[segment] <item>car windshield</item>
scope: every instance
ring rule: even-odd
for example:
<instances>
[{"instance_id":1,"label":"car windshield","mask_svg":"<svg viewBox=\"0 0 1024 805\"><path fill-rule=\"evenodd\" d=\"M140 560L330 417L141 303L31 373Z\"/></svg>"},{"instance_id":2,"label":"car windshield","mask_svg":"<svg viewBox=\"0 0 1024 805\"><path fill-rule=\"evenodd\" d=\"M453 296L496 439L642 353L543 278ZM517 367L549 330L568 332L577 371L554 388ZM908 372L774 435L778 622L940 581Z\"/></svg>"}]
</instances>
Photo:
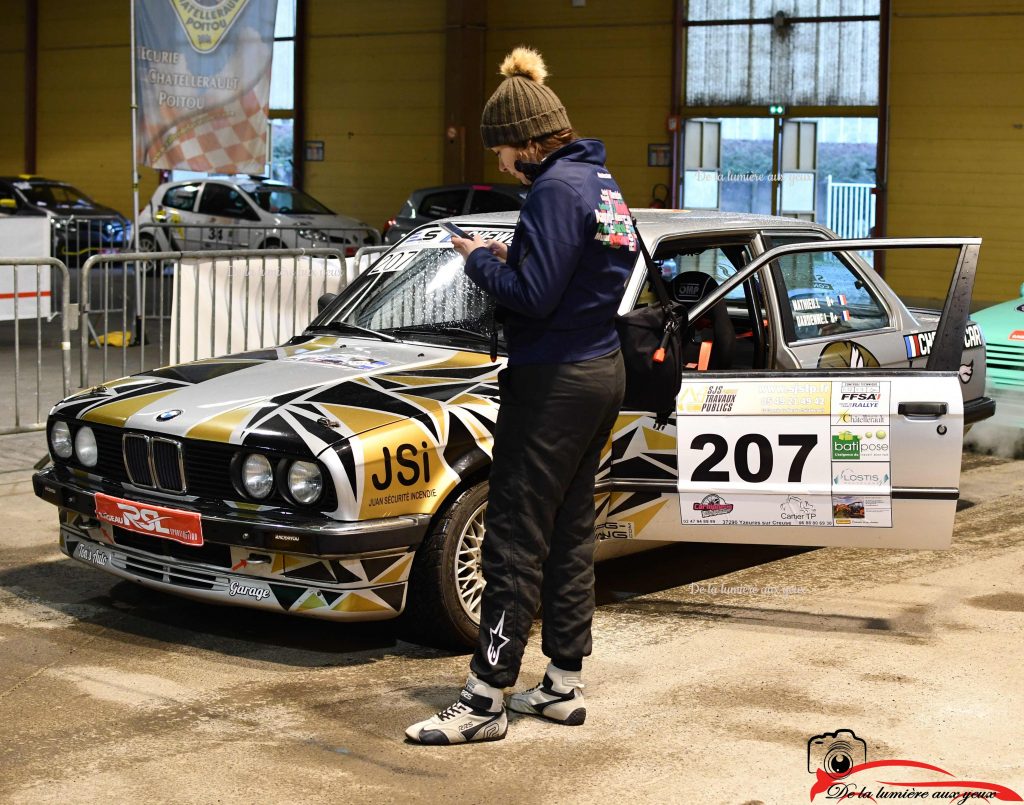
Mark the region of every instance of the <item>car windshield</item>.
<instances>
[{"instance_id":1,"label":"car windshield","mask_svg":"<svg viewBox=\"0 0 1024 805\"><path fill-rule=\"evenodd\" d=\"M391 334L402 340L423 340L443 343L452 342L481 351L487 351L492 327L493 305L491 298L466 277L463 269L464 261L450 246L451 236L440 228L431 228L417 233L383 256L341 294L341 298L327 311L328 315L315 321L312 327L351 325ZM512 230L480 232L484 238L510 240Z\"/></svg>"},{"instance_id":2,"label":"car windshield","mask_svg":"<svg viewBox=\"0 0 1024 805\"><path fill-rule=\"evenodd\" d=\"M95 206L94 202L75 188L67 184L49 183L24 182L16 184L31 205L48 209L71 208L90 208Z\"/></svg>"},{"instance_id":3,"label":"car windshield","mask_svg":"<svg viewBox=\"0 0 1024 805\"><path fill-rule=\"evenodd\" d=\"M251 191L251 195L260 208L270 213L293 214L330 215L334 213L325 206L307 194L294 188L279 186L260 186Z\"/></svg>"}]
</instances>

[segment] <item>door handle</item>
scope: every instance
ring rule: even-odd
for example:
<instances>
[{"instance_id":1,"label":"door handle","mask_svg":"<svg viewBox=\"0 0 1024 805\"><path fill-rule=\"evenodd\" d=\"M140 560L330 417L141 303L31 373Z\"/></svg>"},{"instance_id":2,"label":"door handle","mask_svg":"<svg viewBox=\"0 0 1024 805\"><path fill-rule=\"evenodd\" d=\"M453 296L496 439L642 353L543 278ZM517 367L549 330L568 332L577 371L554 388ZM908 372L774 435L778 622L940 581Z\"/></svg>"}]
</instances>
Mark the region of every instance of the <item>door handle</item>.
<instances>
[{"instance_id":1,"label":"door handle","mask_svg":"<svg viewBox=\"0 0 1024 805\"><path fill-rule=\"evenodd\" d=\"M922 402L901 402L898 406L898 414L910 418L933 419L948 414L948 404L945 402Z\"/></svg>"}]
</instances>

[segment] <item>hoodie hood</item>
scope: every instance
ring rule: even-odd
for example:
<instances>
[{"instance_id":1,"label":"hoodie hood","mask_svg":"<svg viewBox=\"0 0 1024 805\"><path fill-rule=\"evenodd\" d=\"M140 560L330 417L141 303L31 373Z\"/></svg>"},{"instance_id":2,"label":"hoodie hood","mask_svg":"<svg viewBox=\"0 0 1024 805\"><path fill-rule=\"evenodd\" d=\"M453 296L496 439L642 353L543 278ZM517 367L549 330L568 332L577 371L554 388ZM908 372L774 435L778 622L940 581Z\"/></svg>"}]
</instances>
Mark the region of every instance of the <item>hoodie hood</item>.
<instances>
[{"instance_id":1,"label":"hoodie hood","mask_svg":"<svg viewBox=\"0 0 1024 805\"><path fill-rule=\"evenodd\" d=\"M582 138L569 143L548 155L539 163L529 163L517 160L514 166L532 182L538 178L555 163L560 160L603 166L606 156L605 146L601 140L590 138Z\"/></svg>"}]
</instances>

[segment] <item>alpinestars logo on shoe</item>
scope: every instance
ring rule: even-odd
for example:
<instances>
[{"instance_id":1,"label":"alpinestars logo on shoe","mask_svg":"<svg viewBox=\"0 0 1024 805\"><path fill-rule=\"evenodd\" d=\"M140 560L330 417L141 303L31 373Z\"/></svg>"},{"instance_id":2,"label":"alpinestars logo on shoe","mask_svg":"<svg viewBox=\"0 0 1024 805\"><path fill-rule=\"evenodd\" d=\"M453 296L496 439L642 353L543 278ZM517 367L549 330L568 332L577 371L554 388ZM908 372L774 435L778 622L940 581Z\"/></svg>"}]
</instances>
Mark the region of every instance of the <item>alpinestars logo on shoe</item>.
<instances>
[{"instance_id":1,"label":"alpinestars logo on shoe","mask_svg":"<svg viewBox=\"0 0 1024 805\"><path fill-rule=\"evenodd\" d=\"M510 641L503 633L505 616L505 612L503 610L502 615L495 628L490 629L490 642L487 652L487 658L490 665L495 666L498 662L501 649ZM495 640L496 636L500 641L499 645L495 645Z\"/></svg>"}]
</instances>

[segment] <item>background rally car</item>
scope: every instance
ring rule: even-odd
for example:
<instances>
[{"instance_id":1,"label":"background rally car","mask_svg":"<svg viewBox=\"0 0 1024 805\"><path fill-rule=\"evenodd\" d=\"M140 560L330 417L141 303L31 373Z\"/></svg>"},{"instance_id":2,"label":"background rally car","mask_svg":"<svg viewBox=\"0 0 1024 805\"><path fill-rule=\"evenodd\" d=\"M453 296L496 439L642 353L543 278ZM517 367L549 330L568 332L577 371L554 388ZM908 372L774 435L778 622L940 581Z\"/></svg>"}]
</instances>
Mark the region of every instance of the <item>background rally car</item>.
<instances>
[{"instance_id":1,"label":"background rally car","mask_svg":"<svg viewBox=\"0 0 1024 805\"><path fill-rule=\"evenodd\" d=\"M426 638L458 643L473 640L483 581L479 566L501 363L489 359L492 313L487 297L467 280L446 231L432 223L411 233L326 306L303 334L277 348L168 367L87 389L54 406L47 425L53 464L35 476L35 493L59 507L60 543L65 554L120 577L198 599L341 620L387 619L405 612ZM948 316L906 308L859 254L864 242L833 241L827 229L791 219L717 213L638 211L639 226L676 298L689 309L688 364L676 417L661 429L652 411L622 411L597 477L597 556L603 559L673 540L886 547L948 547L951 536L964 423L992 415L984 391L984 346L966 317L979 240L924 240L940 271L959 252ZM512 239L514 212L458 220L460 225L495 239ZM652 298L639 262L626 288L622 312Z\"/></svg>"}]
</instances>

